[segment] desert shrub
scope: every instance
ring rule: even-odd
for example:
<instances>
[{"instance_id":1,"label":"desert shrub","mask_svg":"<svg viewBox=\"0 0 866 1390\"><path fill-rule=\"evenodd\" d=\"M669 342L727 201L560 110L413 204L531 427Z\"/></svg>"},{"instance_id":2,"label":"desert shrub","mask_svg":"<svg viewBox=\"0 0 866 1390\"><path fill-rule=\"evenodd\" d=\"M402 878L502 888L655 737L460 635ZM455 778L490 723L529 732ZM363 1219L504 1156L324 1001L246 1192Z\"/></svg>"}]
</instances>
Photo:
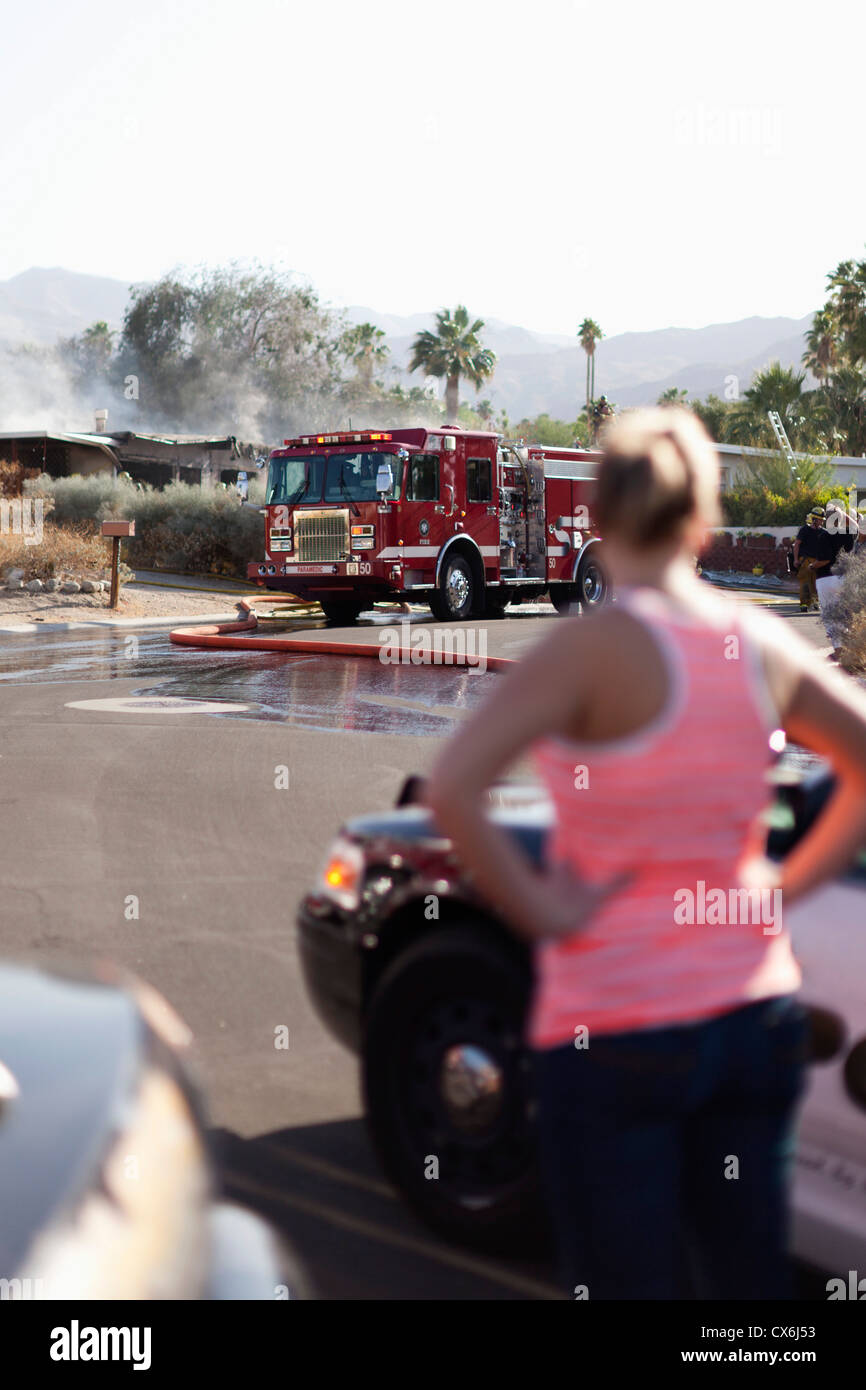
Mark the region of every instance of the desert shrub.
<instances>
[{"instance_id":1,"label":"desert shrub","mask_svg":"<svg viewBox=\"0 0 866 1390\"><path fill-rule=\"evenodd\" d=\"M106 518L133 519L136 525L136 538L123 542L123 553L129 565L245 577L247 561L259 558L263 548L263 523L256 507L264 502L264 480L259 474L250 479L248 506L240 506L233 488L202 489L179 481L170 483L162 491L103 474L55 479L43 475L25 486L25 492L44 497L52 506L52 522L66 526L96 525Z\"/></svg>"},{"instance_id":2,"label":"desert shrub","mask_svg":"<svg viewBox=\"0 0 866 1390\"><path fill-rule=\"evenodd\" d=\"M866 671L866 546L859 549L849 554L842 551L837 561L837 568L842 576L842 583L833 598L825 605L824 618L830 640L839 653L840 664L849 671Z\"/></svg>"},{"instance_id":3,"label":"desert shrub","mask_svg":"<svg viewBox=\"0 0 866 1390\"><path fill-rule=\"evenodd\" d=\"M852 673L866 673L866 610L855 614L839 648L839 660L844 669Z\"/></svg>"},{"instance_id":4,"label":"desert shrub","mask_svg":"<svg viewBox=\"0 0 866 1390\"><path fill-rule=\"evenodd\" d=\"M124 517L128 515L126 508L130 501L137 494L135 485L106 473L88 475L76 475L60 478L52 478L44 474L24 486L25 493L50 499L53 504L52 517L55 523L61 525L76 525L90 521L100 522L108 516Z\"/></svg>"},{"instance_id":5,"label":"desert shrub","mask_svg":"<svg viewBox=\"0 0 866 1390\"><path fill-rule=\"evenodd\" d=\"M161 492L151 489L136 494L127 515L135 518L137 536L125 546L131 565L243 576L249 560L258 557L263 547L263 520L254 506L240 506L233 491L204 491L176 481Z\"/></svg>"}]
</instances>

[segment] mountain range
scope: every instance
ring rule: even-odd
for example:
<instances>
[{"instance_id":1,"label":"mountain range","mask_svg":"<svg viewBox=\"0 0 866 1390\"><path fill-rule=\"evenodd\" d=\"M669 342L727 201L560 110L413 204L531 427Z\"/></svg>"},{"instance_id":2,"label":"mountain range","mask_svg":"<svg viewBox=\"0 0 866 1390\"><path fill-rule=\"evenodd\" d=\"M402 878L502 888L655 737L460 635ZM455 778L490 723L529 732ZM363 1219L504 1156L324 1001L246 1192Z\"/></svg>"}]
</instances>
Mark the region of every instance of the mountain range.
<instances>
[{"instance_id":1,"label":"mountain range","mask_svg":"<svg viewBox=\"0 0 866 1390\"><path fill-rule=\"evenodd\" d=\"M601 340L596 351L596 394L604 393L618 405L650 404L671 387L686 389L693 398L746 389L754 372L773 360L799 368L812 315L799 319L754 317L697 329L671 328L619 334ZM485 320L484 343L498 355L495 376L480 392L513 421L545 411L555 417L573 419L582 404L585 390L585 355L574 337L536 332L480 314ZM33 268L0 283L0 344L11 347L30 342L48 346L59 337L75 335L100 318L119 329L129 297L129 286L125 281L53 268ZM342 311L351 323L368 321L383 329L392 354L388 380L420 385L421 375L406 376L412 340L420 330L433 327L433 312L401 316L354 304ZM461 395L470 405L475 397L465 384Z\"/></svg>"}]
</instances>

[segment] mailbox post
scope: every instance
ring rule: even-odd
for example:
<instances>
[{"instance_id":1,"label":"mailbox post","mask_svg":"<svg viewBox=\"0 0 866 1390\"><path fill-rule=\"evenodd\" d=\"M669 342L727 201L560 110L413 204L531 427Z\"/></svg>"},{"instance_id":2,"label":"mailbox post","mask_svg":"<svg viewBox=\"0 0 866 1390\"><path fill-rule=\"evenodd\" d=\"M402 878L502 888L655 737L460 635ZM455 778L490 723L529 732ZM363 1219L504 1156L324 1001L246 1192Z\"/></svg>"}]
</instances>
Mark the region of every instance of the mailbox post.
<instances>
[{"instance_id":1,"label":"mailbox post","mask_svg":"<svg viewBox=\"0 0 866 1390\"><path fill-rule=\"evenodd\" d=\"M110 609L117 609L119 596L119 573L120 545L121 539L135 537L135 521L131 521L102 521L101 531L103 536L112 538L112 556L110 602Z\"/></svg>"}]
</instances>

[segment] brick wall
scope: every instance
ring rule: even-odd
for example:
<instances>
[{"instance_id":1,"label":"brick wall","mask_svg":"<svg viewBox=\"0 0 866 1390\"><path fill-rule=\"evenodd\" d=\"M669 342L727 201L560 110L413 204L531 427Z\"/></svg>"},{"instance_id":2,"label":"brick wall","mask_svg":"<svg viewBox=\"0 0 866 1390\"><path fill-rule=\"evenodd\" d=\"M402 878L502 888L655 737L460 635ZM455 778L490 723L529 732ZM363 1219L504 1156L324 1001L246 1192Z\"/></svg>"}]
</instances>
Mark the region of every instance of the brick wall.
<instances>
[{"instance_id":1,"label":"brick wall","mask_svg":"<svg viewBox=\"0 0 866 1390\"><path fill-rule=\"evenodd\" d=\"M756 565L762 565L765 573L787 578L786 547L776 541L775 537L754 536L738 538L723 532L717 532L700 556L703 567L708 570L739 572L751 572Z\"/></svg>"}]
</instances>

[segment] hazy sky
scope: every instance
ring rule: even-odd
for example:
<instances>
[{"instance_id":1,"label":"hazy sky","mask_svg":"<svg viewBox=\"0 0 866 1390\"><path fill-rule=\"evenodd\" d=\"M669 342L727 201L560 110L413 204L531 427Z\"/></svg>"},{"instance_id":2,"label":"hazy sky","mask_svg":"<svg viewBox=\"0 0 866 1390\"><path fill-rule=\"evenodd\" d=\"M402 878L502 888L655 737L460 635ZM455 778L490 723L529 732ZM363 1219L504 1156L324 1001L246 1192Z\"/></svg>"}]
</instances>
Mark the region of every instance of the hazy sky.
<instances>
[{"instance_id":1,"label":"hazy sky","mask_svg":"<svg viewBox=\"0 0 866 1390\"><path fill-rule=\"evenodd\" d=\"M862 57L865 26L862 6L839 0L732 0L705 6L689 0L532 0L442 0L426 6L408 1L151 0L126 6L112 0L32 0L4 10L3 120L0 129L0 279L39 264L142 281L180 265L259 259L300 272L332 303L358 303L401 314L465 302L471 310L544 331L570 333L589 314L609 333L731 320L749 315L806 314L823 301L825 276L842 258L863 255L866 238Z\"/></svg>"}]
</instances>

